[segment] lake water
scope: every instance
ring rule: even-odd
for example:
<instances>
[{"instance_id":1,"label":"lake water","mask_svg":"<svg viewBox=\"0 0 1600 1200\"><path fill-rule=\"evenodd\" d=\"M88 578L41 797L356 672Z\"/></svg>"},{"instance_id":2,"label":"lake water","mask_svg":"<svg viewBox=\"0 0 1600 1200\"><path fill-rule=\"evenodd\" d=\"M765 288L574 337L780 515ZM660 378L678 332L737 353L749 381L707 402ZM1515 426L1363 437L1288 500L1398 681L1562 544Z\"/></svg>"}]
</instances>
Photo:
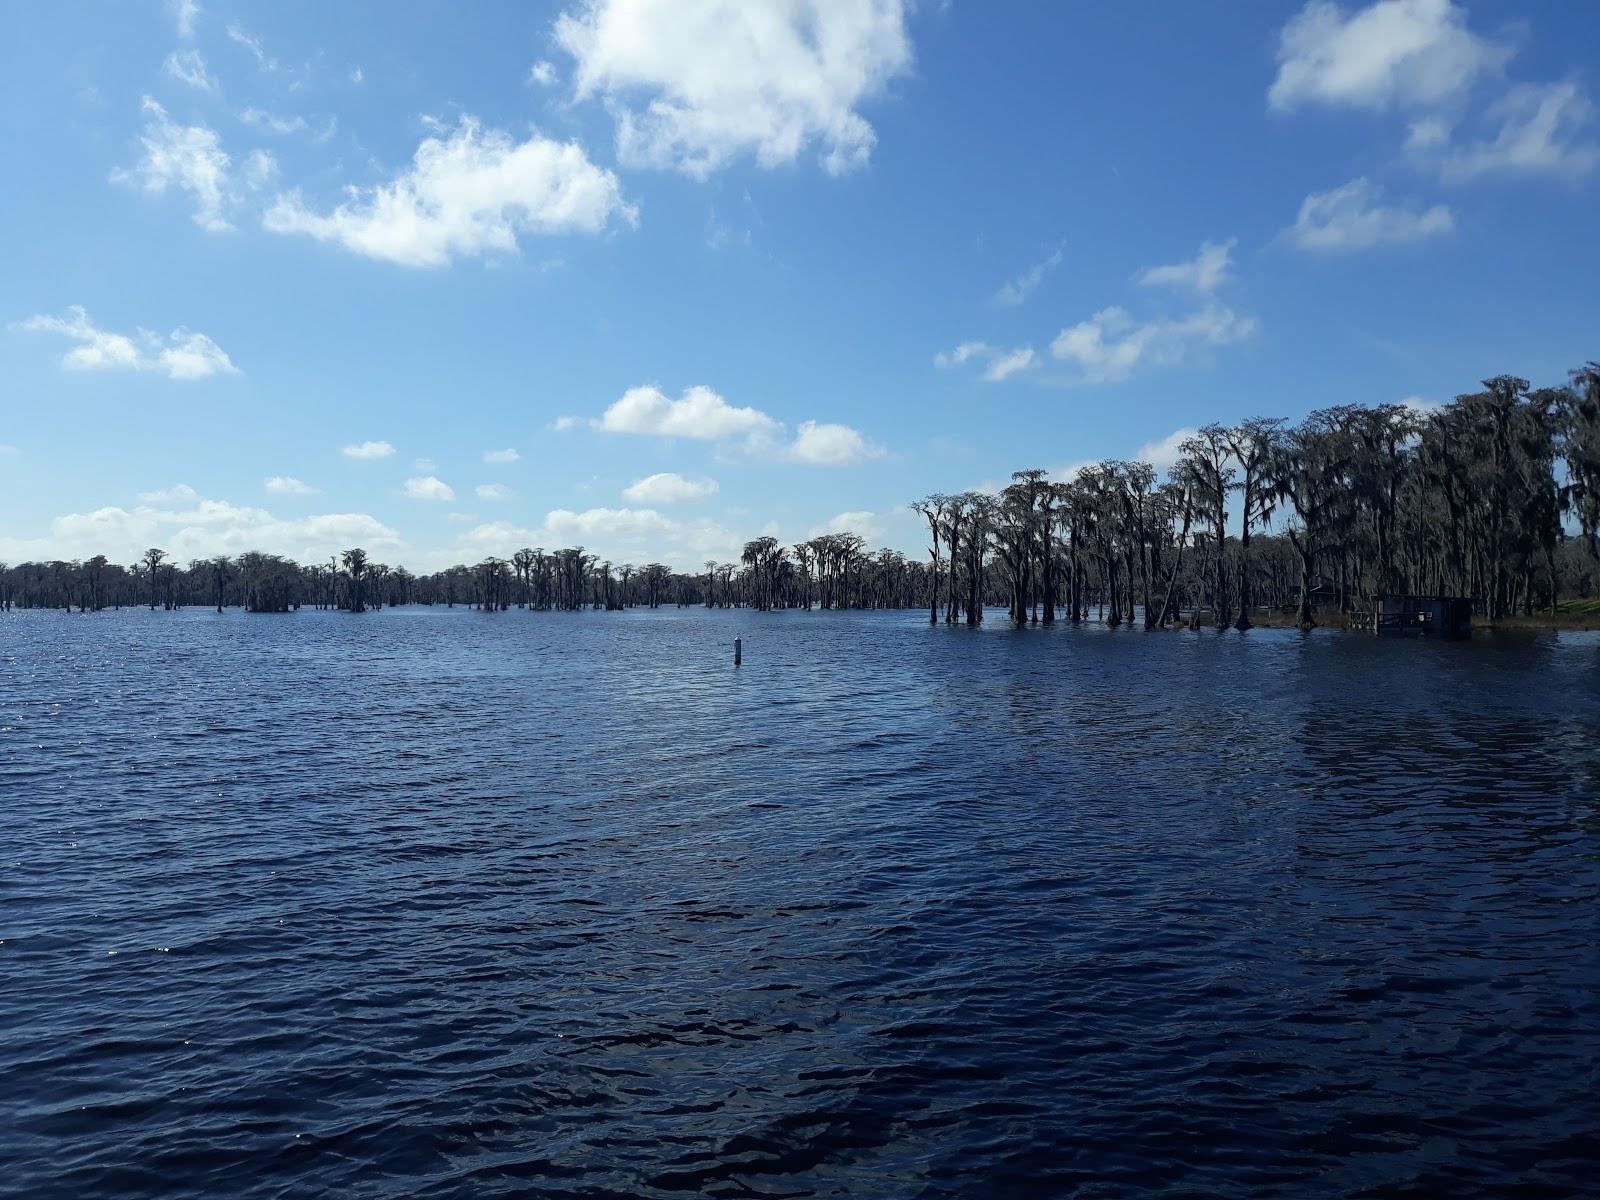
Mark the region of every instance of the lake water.
<instances>
[{"instance_id":1,"label":"lake water","mask_svg":"<svg viewBox=\"0 0 1600 1200\"><path fill-rule=\"evenodd\" d=\"M1433 643L1276 631L1148 634L1100 629L930 628L918 613L484 613L435 609L364 614L16 613L0 620L0 1192L29 1197L729 1197L1594 1195L1600 1162L1600 636L1571 635Z\"/></svg>"}]
</instances>

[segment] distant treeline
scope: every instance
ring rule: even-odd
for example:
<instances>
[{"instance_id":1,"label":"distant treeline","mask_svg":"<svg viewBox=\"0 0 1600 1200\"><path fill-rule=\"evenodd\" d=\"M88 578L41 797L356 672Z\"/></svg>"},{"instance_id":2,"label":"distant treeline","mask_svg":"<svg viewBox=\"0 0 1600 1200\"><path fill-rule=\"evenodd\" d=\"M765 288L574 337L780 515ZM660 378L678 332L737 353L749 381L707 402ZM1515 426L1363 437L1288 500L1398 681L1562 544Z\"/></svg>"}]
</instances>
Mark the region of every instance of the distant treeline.
<instances>
[{"instance_id":1,"label":"distant treeline","mask_svg":"<svg viewBox=\"0 0 1600 1200\"><path fill-rule=\"evenodd\" d=\"M200 605L280 613L308 605L354 611L408 604L566 610L700 605L756 608L927 608L930 621L979 623L987 606L1004 604L1015 621L1082 620L1092 611L1108 623L1251 625L1251 613L1279 608L1311 626L1319 609L1347 610L1394 592L1469 596L1490 619L1554 607L1562 597L1591 596L1600 582L1600 364L1589 363L1561 387L1531 389L1527 380L1503 375L1431 412L1396 404L1318 409L1296 426L1272 417L1204 427L1184 442L1164 480L1148 462L1108 461L1080 469L1071 481L1052 480L1044 470L1019 470L999 493L931 494L911 506L928 522L929 556L926 564L889 549L869 551L859 535L835 532L785 547L769 536L746 542L739 563L707 561L699 572L679 572L659 563L616 565L581 548L532 549L424 575L371 561L361 548L310 566L262 552L177 563L157 547L126 567L105 558L0 566L0 606L92 610L140 604L169 609Z\"/></svg>"}]
</instances>

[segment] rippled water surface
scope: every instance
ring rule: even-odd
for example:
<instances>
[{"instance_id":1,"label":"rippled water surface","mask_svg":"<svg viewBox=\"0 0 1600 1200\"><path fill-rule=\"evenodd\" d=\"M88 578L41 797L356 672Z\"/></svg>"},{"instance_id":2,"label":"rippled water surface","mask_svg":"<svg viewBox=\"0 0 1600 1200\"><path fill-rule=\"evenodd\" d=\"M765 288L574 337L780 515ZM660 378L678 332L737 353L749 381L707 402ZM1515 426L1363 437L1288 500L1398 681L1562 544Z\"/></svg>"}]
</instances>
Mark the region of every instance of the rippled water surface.
<instances>
[{"instance_id":1,"label":"rippled water surface","mask_svg":"<svg viewBox=\"0 0 1600 1200\"><path fill-rule=\"evenodd\" d=\"M0 620L0 1192L32 1197L1333 1196L1594 1195L1600 1172L1600 640L1591 634L1440 644L1267 630L1245 636L1071 629L931 628L915 614L637 612L575 615L435 609L366 614L17 613Z\"/></svg>"}]
</instances>

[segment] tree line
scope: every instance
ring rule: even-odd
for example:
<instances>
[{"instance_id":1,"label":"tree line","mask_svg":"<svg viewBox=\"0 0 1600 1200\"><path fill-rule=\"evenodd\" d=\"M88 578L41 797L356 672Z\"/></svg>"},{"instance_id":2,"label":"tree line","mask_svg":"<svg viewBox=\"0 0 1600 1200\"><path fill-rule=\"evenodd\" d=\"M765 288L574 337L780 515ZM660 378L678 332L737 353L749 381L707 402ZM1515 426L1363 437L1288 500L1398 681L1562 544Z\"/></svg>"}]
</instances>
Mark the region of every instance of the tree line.
<instances>
[{"instance_id":1,"label":"tree line","mask_svg":"<svg viewBox=\"0 0 1600 1200\"><path fill-rule=\"evenodd\" d=\"M90 610L139 605L167 609L208 606L277 614L306 606L355 612L412 604L546 611L699 605L758 609L927 608L930 622L980 624L987 608L1003 605L1016 622L1083 621L1248 628L1264 608L1284 611L1309 628L1323 611L1348 611L1388 592L1470 596L1489 619L1555 607L1561 598L1593 595L1600 580L1600 364L1588 363L1563 386L1534 389L1526 379L1502 375L1430 412L1399 405L1340 405L1315 411L1295 425L1274 417L1207 425L1185 441L1164 476L1148 462L1109 460L1084 467L1063 481L1040 469L1020 470L997 492L933 493L910 505L927 523L928 562L888 549L869 550L859 534L830 532L786 547L771 536L745 542L739 562L704 561L703 571L680 572L660 562L615 564L580 547L534 548L422 575L373 560L359 547L310 565L259 552L178 562L155 546L126 566L106 558L0 565L0 606Z\"/></svg>"},{"instance_id":2,"label":"tree line","mask_svg":"<svg viewBox=\"0 0 1600 1200\"><path fill-rule=\"evenodd\" d=\"M986 602L1003 601L1015 621L1082 620L1091 604L1112 624L1139 619L1147 629L1178 622L1248 629L1259 607L1291 608L1302 627L1316 624L1319 607L1348 611L1382 594L1466 595L1490 619L1554 609L1561 597L1593 594L1600 541L1600 364L1588 363L1560 387L1534 389L1520 377L1500 376L1430 412L1401 405L1343 405L1317 410L1294 426L1279 418L1253 418L1231 426L1209 424L1184 441L1164 480L1145 462L1107 461L1082 468L1071 481L1052 481L1043 470L1019 470L999 493L932 494L912 506L928 522L931 588L929 620L979 622Z\"/></svg>"}]
</instances>

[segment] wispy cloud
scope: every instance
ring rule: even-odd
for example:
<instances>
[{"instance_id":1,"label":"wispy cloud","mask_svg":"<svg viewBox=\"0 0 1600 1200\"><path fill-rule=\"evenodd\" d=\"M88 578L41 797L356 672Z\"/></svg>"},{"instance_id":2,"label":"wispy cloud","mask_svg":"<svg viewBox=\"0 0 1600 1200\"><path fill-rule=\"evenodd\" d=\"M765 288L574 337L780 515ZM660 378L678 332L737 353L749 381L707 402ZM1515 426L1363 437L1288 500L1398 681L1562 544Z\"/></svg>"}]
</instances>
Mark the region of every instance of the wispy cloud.
<instances>
[{"instance_id":1,"label":"wispy cloud","mask_svg":"<svg viewBox=\"0 0 1600 1200\"><path fill-rule=\"evenodd\" d=\"M992 301L999 306L1016 306L1021 304L1036 290L1047 274L1061 263L1063 256L1063 245L1058 245L1049 255L997 290Z\"/></svg>"},{"instance_id":2,"label":"wispy cloud","mask_svg":"<svg viewBox=\"0 0 1600 1200\"><path fill-rule=\"evenodd\" d=\"M1147 268L1138 275L1140 285L1170 287L1208 295L1231 279L1232 253L1237 243L1236 237L1223 242L1204 242L1194 259L1172 264Z\"/></svg>"},{"instance_id":3,"label":"wispy cloud","mask_svg":"<svg viewBox=\"0 0 1600 1200\"><path fill-rule=\"evenodd\" d=\"M970 341L959 344L954 350L935 354L934 364L941 369L953 368L975 360L985 363L981 378L989 382L1002 382L1037 365L1037 355L1031 347L1007 349L979 341Z\"/></svg>"},{"instance_id":4,"label":"wispy cloud","mask_svg":"<svg viewBox=\"0 0 1600 1200\"><path fill-rule=\"evenodd\" d=\"M203 56L195 49L173 51L163 63L163 71L170 77L198 90L214 94L220 91L220 85L214 76L210 74Z\"/></svg>"},{"instance_id":5,"label":"wispy cloud","mask_svg":"<svg viewBox=\"0 0 1600 1200\"><path fill-rule=\"evenodd\" d=\"M1289 231L1290 240L1303 249L1328 251L1368 249L1381 244L1414 242L1453 231L1454 220L1450 209L1441 203L1428 208L1385 204L1380 190L1363 176L1330 191L1308 195L1302 203L1295 224Z\"/></svg>"},{"instance_id":6,"label":"wispy cloud","mask_svg":"<svg viewBox=\"0 0 1600 1200\"><path fill-rule=\"evenodd\" d=\"M1121 307L1104 308L1087 320L1062 330L1051 343L1052 356L1079 369L1079 382L1094 383L1120 382L1142 368L1175 366L1190 360L1199 348L1221 346L1243 341L1255 335L1258 327L1254 318L1240 316L1222 305L1212 304L1184 318L1137 321Z\"/></svg>"},{"instance_id":7,"label":"wispy cloud","mask_svg":"<svg viewBox=\"0 0 1600 1200\"><path fill-rule=\"evenodd\" d=\"M146 95L141 104L148 119L140 139L143 155L133 167L113 170L111 180L129 184L158 195L173 187L189 192L197 205L193 220L207 231L220 232L233 229L224 212L231 198L229 182L230 160L214 130L202 125L183 126L173 122L160 104Z\"/></svg>"},{"instance_id":8,"label":"wispy cloud","mask_svg":"<svg viewBox=\"0 0 1600 1200\"><path fill-rule=\"evenodd\" d=\"M131 336L104 330L94 324L82 306L69 306L64 317L36 315L19 324L24 331L59 334L79 343L65 354L61 362L67 369L88 371L121 370L155 372L175 380L194 381L220 374L227 375L240 373L229 357L209 336L181 328L174 330L165 340L150 331L139 330Z\"/></svg>"}]
</instances>

